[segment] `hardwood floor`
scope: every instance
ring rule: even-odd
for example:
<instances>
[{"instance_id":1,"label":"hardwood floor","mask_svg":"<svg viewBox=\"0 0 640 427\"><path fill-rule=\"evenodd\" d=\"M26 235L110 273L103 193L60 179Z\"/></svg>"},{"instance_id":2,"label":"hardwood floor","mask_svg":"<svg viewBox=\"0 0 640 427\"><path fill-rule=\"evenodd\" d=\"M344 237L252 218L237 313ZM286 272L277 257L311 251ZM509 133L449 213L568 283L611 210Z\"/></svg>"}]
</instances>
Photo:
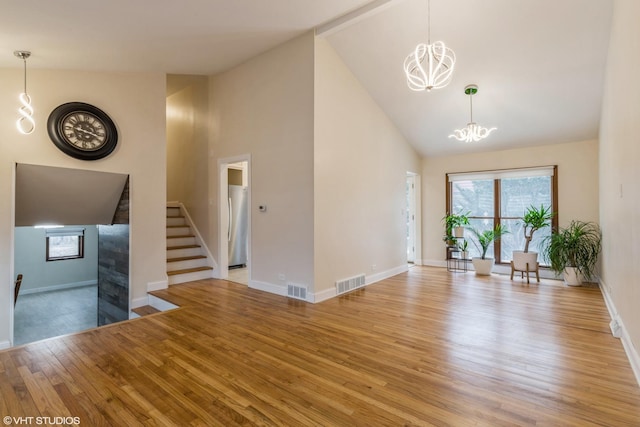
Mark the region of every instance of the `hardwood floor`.
<instances>
[{"instance_id":1,"label":"hardwood floor","mask_svg":"<svg viewBox=\"0 0 640 427\"><path fill-rule=\"evenodd\" d=\"M173 286L154 294L182 307L105 327L0 352L0 416L79 417L80 425L180 425L393 426L424 425L447 426L640 426L640 391L619 340L611 337L605 304L598 288L566 288L559 282L542 280L539 284L497 276L478 278L471 273L447 273L445 269L415 267L408 272L347 295L315 305L260 292L227 281L206 280Z\"/></svg>"}]
</instances>

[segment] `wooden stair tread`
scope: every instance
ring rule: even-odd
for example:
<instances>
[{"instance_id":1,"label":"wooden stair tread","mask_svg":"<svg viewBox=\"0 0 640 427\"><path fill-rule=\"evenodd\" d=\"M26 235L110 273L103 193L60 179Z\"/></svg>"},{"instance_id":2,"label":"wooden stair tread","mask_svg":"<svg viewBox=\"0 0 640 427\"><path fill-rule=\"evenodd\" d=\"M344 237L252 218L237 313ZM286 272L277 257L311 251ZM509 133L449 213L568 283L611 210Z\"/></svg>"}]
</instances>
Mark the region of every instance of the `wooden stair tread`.
<instances>
[{"instance_id":1,"label":"wooden stair tread","mask_svg":"<svg viewBox=\"0 0 640 427\"><path fill-rule=\"evenodd\" d=\"M132 309L132 311L142 317L143 316L154 314L160 312L160 310L156 309L156 308L149 305L144 305L146 306L143 306Z\"/></svg>"},{"instance_id":2,"label":"wooden stair tread","mask_svg":"<svg viewBox=\"0 0 640 427\"><path fill-rule=\"evenodd\" d=\"M191 260L200 259L206 259L206 256L202 255L198 255L194 256L189 256L181 257L169 258L168 257L167 262L175 262Z\"/></svg>"},{"instance_id":3,"label":"wooden stair tread","mask_svg":"<svg viewBox=\"0 0 640 427\"><path fill-rule=\"evenodd\" d=\"M170 271L167 271L167 275L170 276L181 274L184 274L196 272L209 270L213 270L213 267L205 266L207 267L199 267L187 269Z\"/></svg>"},{"instance_id":4,"label":"wooden stair tread","mask_svg":"<svg viewBox=\"0 0 640 427\"><path fill-rule=\"evenodd\" d=\"M186 238L191 238L196 236L191 234L190 234L188 235L181 235L171 236L167 236L167 239Z\"/></svg>"},{"instance_id":5,"label":"wooden stair tread","mask_svg":"<svg viewBox=\"0 0 640 427\"><path fill-rule=\"evenodd\" d=\"M167 250L187 249L198 248L199 248L202 246L194 244L192 245L187 245L171 246L167 246Z\"/></svg>"}]
</instances>

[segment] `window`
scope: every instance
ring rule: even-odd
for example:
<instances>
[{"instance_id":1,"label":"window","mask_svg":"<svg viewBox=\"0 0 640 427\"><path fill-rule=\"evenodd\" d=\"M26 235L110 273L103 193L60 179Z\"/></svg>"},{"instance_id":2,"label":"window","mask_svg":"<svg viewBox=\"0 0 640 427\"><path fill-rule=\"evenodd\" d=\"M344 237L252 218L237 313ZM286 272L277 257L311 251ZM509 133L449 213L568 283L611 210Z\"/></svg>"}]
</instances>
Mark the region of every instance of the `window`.
<instances>
[{"instance_id":1,"label":"window","mask_svg":"<svg viewBox=\"0 0 640 427\"><path fill-rule=\"evenodd\" d=\"M470 226L482 231L491 229L499 223L510 232L489 248L487 255L495 257L496 263L507 263L511 261L513 250L523 250L525 242L521 220L526 209L531 206L550 206L555 213L557 212L557 166L450 174L447 174L447 213L469 212ZM549 227L536 232L528 250L539 252L543 250L540 246L542 240L552 231ZM471 243L471 256L479 256L479 250ZM552 224L557 225L557 213Z\"/></svg>"},{"instance_id":2,"label":"window","mask_svg":"<svg viewBox=\"0 0 640 427\"><path fill-rule=\"evenodd\" d=\"M46 230L46 261L52 261L84 258L84 228L62 228L60 229L52 229Z\"/></svg>"}]
</instances>

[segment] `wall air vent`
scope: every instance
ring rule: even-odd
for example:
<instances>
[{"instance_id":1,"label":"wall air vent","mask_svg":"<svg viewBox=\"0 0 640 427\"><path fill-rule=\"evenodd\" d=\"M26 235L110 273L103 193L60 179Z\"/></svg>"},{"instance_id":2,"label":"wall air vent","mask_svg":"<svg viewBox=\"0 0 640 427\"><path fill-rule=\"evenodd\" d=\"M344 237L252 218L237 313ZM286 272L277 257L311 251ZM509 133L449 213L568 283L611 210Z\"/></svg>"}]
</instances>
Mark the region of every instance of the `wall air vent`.
<instances>
[{"instance_id":1,"label":"wall air vent","mask_svg":"<svg viewBox=\"0 0 640 427\"><path fill-rule=\"evenodd\" d=\"M360 275L338 281L336 283L337 295L343 294L351 291L365 286L365 274Z\"/></svg>"},{"instance_id":2,"label":"wall air vent","mask_svg":"<svg viewBox=\"0 0 640 427\"><path fill-rule=\"evenodd\" d=\"M292 283L288 283L287 286L287 295L288 297L297 299L304 300L306 301L307 297L307 287L305 286Z\"/></svg>"}]
</instances>

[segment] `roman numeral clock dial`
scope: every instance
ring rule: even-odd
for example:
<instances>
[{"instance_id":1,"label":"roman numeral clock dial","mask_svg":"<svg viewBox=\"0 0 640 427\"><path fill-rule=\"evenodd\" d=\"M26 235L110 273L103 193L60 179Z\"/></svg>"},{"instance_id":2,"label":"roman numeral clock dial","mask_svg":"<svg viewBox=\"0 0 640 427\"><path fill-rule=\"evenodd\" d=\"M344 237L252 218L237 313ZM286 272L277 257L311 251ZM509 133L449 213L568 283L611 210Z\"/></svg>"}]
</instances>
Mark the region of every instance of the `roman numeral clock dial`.
<instances>
[{"instance_id":1,"label":"roman numeral clock dial","mask_svg":"<svg viewBox=\"0 0 640 427\"><path fill-rule=\"evenodd\" d=\"M79 102L72 102L61 105L53 110L49 117L47 125L49 136L57 147L66 154L81 160L96 160L108 156L116 148L118 136L115 124L106 113L92 105Z\"/></svg>"}]
</instances>

